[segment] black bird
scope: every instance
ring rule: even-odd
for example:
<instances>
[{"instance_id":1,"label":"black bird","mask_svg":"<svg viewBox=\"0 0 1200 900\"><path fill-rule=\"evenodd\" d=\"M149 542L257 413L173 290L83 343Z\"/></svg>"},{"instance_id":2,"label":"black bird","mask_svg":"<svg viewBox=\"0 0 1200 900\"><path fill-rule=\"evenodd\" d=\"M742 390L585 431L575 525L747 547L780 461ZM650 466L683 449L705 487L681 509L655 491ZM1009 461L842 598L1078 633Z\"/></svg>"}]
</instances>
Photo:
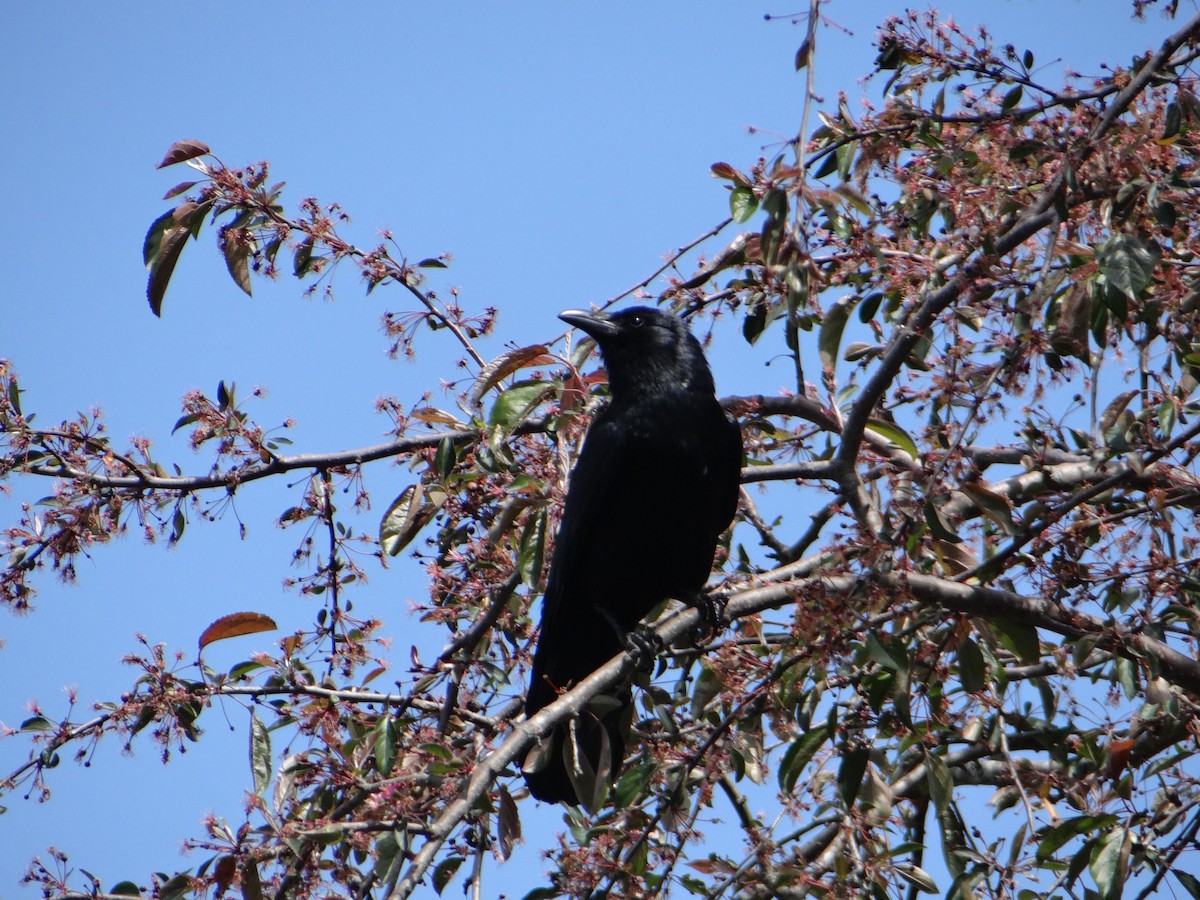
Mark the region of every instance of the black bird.
<instances>
[{"instance_id":1,"label":"black bird","mask_svg":"<svg viewBox=\"0 0 1200 900\"><path fill-rule=\"evenodd\" d=\"M568 310L559 317L595 338L607 369L611 401L592 423L571 476L544 597L541 627L526 703L526 716L533 715L625 648L630 634L654 607L669 597L695 604L711 572L716 543L736 512L742 449L739 426L718 404L709 367L699 344L680 319L656 309L637 307L611 314ZM591 804L590 789L604 778L613 779L622 762L632 694L627 686L595 702L573 721L557 728L526 760L524 774L531 793L542 801Z\"/></svg>"}]
</instances>

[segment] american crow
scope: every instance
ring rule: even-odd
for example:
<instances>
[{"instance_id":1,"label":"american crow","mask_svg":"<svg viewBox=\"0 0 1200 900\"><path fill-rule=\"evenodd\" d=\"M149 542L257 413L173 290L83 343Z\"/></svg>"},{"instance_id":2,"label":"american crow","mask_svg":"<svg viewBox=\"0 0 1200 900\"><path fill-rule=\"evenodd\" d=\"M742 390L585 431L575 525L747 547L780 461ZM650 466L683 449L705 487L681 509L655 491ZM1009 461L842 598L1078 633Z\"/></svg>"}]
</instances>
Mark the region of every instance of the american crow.
<instances>
[{"instance_id":1,"label":"american crow","mask_svg":"<svg viewBox=\"0 0 1200 900\"><path fill-rule=\"evenodd\" d=\"M696 602L711 571L716 543L736 511L742 448L740 429L715 400L713 379L699 344L679 318L651 308L638 307L611 314L568 310L559 317L595 338L606 365L611 399L592 423L570 481L543 602L541 629L525 706L529 717L624 649L631 630L658 604L668 598ZM628 686L594 704L571 723L559 727L527 760L524 774L532 795L544 801L591 804L591 797L580 796L603 777L613 778L621 765L631 696Z\"/></svg>"}]
</instances>

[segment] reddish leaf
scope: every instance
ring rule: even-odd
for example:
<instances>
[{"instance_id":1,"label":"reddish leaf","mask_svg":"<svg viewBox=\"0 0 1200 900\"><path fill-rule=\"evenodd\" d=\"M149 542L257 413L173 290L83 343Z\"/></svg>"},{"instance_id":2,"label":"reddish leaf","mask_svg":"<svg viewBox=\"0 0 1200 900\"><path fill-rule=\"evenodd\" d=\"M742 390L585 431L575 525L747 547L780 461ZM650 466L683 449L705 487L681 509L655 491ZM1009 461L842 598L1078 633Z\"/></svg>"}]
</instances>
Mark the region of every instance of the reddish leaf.
<instances>
[{"instance_id":1,"label":"reddish leaf","mask_svg":"<svg viewBox=\"0 0 1200 900\"><path fill-rule=\"evenodd\" d=\"M1117 395L1109 404L1102 413L1098 423L1101 434L1106 434L1117 422L1118 418L1128 404L1139 392L1135 390L1130 390Z\"/></svg>"},{"instance_id":2,"label":"reddish leaf","mask_svg":"<svg viewBox=\"0 0 1200 900\"><path fill-rule=\"evenodd\" d=\"M510 857L513 847L522 840L522 831L519 816L515 802L508 791L502 787L499 792L498 836L501 859L506 860Z\"/></svg>"},{"instance_id":3,"label":"reddish leaf","mask_svg":"<svg viewBox=\"0 0 1200 900\"><path fill-rule=\"evenodd\" d=\"M1115 781L1119 779L1126 768L1135 742L1129 739L1114 739L1110 742L1107 766L1107 775Z\"/></svg>"},{"instance_id":4,"label":"reddish leaf","mask_svg":"<svg viewBox=\"0 0 1200 900\"><path fill-rule=\"evenodd\" d=\"M241 893L244 900L263 900L263 892L257 866L252 860L246 859L241 868L242 878Z\"/></svg>"},{"instance_id":5,"label":"reddish leaf","mask_svg":"<svg viewBox=\"0 0 1200 900\"><path fill-rule=\"evenodd\" d=\"M231 855L225 855L219 858L213 870L213 876L216 883L221 890L227 890L231 884L236 873L236 858Z\"/></svg>"},{"instance_id":6,"label":"reddish leaf","mask_svg":"<svg viewBox=\"0 0 1200 900\"><path fill-rule=\"evenodd\" d=\"M162 168L211 153L210 148L203 143L195 140L186 139L175 142L169 149L157 168Z\"/></svg>"},{"instance_id":7,"label":"reddish leaf","mask_svg":"<svg viewBox=\"0 0 1200 900\"><path fill-rule=\"evenodd\" d=\"M584 405L588 396L588 386L585 380L577 374L572 373L565 379L560 400L560 407L564 412L579 409Z\"/></svg>"},{"instance_id":8,"label":"reddish leaf","mask_svg":"<svg viewBox=\"0 0 1200 900\"><path fill-rule=\"evenodd\" d=\"M731 874L736 871L736 867L732 865L727 861L711 855L709 858L689 861L685 864L699 872L706 875Z\"/></svg>"},{"instance_id":9,"label":"reddish leaf","mask_svg":"<svg viewBox=\"0 0 1200 900\"><path fill-rule=\"evenodd\" d=\"M230 275L234 281L248 296L252 296L249 262L250 250L250 244L248 236L240 230L229 229L221 233L221 242L224 258Z\"/></svg>"},{"instance_id":10,"label":"reddish leaf","mask_svg":"<svg viewBox=\"0 0 1200 900\"><path fill-rule=\"evenodd\" d=\"M811 59L812 53L812 43L807 39L805 39L795 53L794 60L794 66L796 71L800 71L806 67Z\"/></svg>"},{"instance_id":11,"label":"reddish leaf","mask_svg":"<svg viewBox=\"0 0 1200 900\"><path fill-rule=\"evenodd\" d=\"M1074 356L1086 363L1090 363L1090 353L1088 347L1088 339L1092 314L1092 298L1089 282L1079 281L1074 284L1055 302L1054 309L1057 314L1050 336L1050 347L1061 356Z\"/></svg>"},{"instance_id":12,"label":"reddish leaf","mask_svg":"<svg viewBox=\"0 0 1200 900\"><path fill-rule=\"evenodd\" d=\"M459 427L463 426L462 422L450 413L435 407L425 406L412 410L410 417L428 424L441 424Z\"/></svg>"},{"instance_id":13,"label":"reddish leaf","mask_svg":"<svg viewBox=\"0 0 1200 900\"><path fill-rule=\"evenodd\" d=\"M165 200L171 199L185 192L195 186L199 182L195 181L186 181L178 184L165 193L162 199Z\"/></svg>"},{"instance_id":14,"label":"reddish leaf","mask_svg":"<svg viewBox=\"0 0 1200 900\"><path fill-rule=\"evenodd\" d=\"M556 361L553 356L549 356L547 347L541 344L520 348L510 351L490 362L479 374L469 396L471 406L478 405L485 393L506 377L523 368L539 365L553 365Z\"/></svg>"},{"instance_id":15,"label":"reddish leaf","mask_svg":"<svg viewBox=\"0 0 1200 900\"><path fill-rule=\"evenodd\" d=\"M729 164L724 162L718 162L710 165L710 171L714 177L731 181L736 185L744 187L748 187L752 186L752 182L746 175Z\"/></svg>"},{"instance_id":16,"label":"reddish leaf","mask_svg":"<svg viewBox=\"0 0 1200 900\"><path fill-rule=\"evenodd\" d=\"M216 641L243 635L274 630L278 627L274 620L264 614L251 612L240 612L221 617L208 626L199 638L199 647L201 651L208 645Z\"/></svg>"},{"instance_id":17,"label":"reddish leaf","mask_svg":"<svg viewBox=\"0 0 1200 900\"><path fill-rule=\"evenodd\" d=\"M188 201L162 215L152 223L144 241L143 252L144 261L150 271L147 287L147 297L153 313L157 316L161 315L162 301L174 269L187 238L197 234L212 205L212 200L199 204Z\"/></svg>"}]
</instances>

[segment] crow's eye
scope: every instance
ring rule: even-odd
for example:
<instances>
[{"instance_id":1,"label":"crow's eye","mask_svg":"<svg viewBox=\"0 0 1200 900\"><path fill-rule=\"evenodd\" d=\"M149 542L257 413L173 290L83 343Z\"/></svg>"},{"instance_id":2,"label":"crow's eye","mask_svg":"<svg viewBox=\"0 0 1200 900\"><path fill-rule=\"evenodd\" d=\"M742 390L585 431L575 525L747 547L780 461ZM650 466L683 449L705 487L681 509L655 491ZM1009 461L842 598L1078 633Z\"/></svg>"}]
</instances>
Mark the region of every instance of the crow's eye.
<instances>
[{"instance_id":1,"label":"crow's eye","mask_svg":"<svg viewBox=\"0 0 1200 900\"><path fill-rule=\"evenodd\" d=\"M635 315L630 317L628 321L630 326L634 328L640 328L646 324L646 318L641 315Z\"/></svg>"}]
</instances>

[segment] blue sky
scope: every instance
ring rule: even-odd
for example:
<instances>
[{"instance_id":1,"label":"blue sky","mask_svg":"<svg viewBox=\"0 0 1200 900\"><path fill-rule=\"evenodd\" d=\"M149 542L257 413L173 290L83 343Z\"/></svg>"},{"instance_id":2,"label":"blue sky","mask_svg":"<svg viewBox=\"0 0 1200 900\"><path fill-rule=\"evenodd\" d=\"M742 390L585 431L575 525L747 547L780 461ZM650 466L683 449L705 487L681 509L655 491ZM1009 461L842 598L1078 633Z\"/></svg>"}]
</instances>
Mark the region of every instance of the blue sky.
<instances>
[{"instance_id":1,"label":"blue sky","mask_svg":"<svg viewBox=\"0 0 1200 900\"><path fill-rule=\"evenodd\" d=\"M351 272L337 281L337 303L303 299L297 282L257 283L251 300L228 280L210 232L186 250L158 320L148 312L140 250L146 226L167 207L158 198L184 175L153 167L179 137L203 139L229 165L269 159L291 210L304 195L340 203L354 219L344 236L368 246L386 226L412 258L452 251L454 264L434 282L444 290L456 285L466 308L500 307L498 331L488 350L545 340L561 331L557 311L602 301L644 278L674 248L702 233L726 215L726 194L707 170L718 159L743 167L797 131L804 85L791 66L802 28L762 17L800 7L718 2L462 4L245 4L220 1L203 4L4 4L0 17L9 44L0 59L0 153L7 210L0 231L10 262L1 305L0 357L12 360L26 390L24 405L46 425L93 405L104 408L113 436L149 435L162 459L195 469L208 466L169 434L186 389L214 390L219 378L270 392L249 410L264 424L294 417L297 453L377 443L388 424L372 412L375 398L388 393L410 405L451 371L454 347L426 335L414 363L387 360L378 315L406 304L396 293L365 296ZM96 551L79 565L79 585L68 588L43 575L37 611L20 619L0 612L0 722L18 725L34 697L54 716L65 713L65 685L81 687L80 719L91 702L120 693L134 677L119 659L135 647L134 631L190 652L200 631L217 616L244 609L267 612L286 629L311 621L312 605L280 589L297 535L274 528L272 518L293 502L283 485L261 485L237 498L250 539L239 541L235 520L192 524L179 548L147 547L135 536ZM28 859L54 843L111 884L199 862L179 859L179 844L211 809L237 820L247 779L243 713L205 712L207 739L164 768L144 741L128 759L114 742L100 746L87 771L67 762L52 776L53 800L43 806L11 794L0 822L0 897L33 896L15 886ZM1132 24L1127 0L962 0L939 5L963 24L986 23L998 38L1090 73L1103 61L1123 63L1172 29L1154 14L1146 24ZM879 0L834 0L825 12L843 28L822 31L815 62L819 94L878 97L879 84L859 84L873 57L873 27L901 6ZM424 593L420 570L401 564L373 576L354 602L385 620L402 659L417 625L405 616L406 600ZM720 391L770 391L787 381L730 331L712 351ZM488 890L519 896L541 881L533 838L516 861L490 875ZM273 638L261 635L211 648L212 662L230 664ZM48 485L16 485L0 505L4 526L17 518L16 502L48 493ZM405 471L375 473L376 514L405 483ZM534 835L559 822L558 811L527 805L521 811ZM0 740L0 771L7 773L26 755L23 741Z\"/></svg>"}]
</instances>

